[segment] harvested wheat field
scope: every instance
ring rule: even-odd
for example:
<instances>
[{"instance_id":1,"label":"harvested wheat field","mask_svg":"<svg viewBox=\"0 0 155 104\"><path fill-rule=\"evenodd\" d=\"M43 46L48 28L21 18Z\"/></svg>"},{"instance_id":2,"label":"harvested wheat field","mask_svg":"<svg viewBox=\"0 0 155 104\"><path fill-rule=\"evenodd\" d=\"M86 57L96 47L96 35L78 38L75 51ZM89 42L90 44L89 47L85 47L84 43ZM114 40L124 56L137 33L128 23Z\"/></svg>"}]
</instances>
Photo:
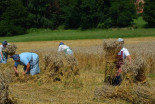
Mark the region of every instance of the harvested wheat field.
<instances>
[{"instance_id":1,"label":"harvested wheat field","mask_svg":"<svg viewBox=\"0 0 155 104\"><path fill-rule=\"evenodd\" d=\"M124 67L124 79L121 86L114 86L104 84L105 70L105 66L106 62L104 49L103 44L103 39L81 40L67 40L63 41L67 45L71 47L75 55L71 57L60 54L57 53L58 44L62 41L30 42L20 42L14 43L17 47L17 53L26 52L36 52L39 56L39 62L41 70L41 73L33 76L24 75L15 76L13 71L13 67L14 63L12 59L8 59L7 64L0 64L1 73L5 76L2 78L6 80L2 82L5 84L7 92L2 92L7 94L4 100L9 98L10 103L25 104L134 104L155 104L155 48L155 37L147 37L143 38L124 38L125 42L125 46L129 51L133 60L131 65L126 64L122 67ZM22 73L22 66L17 69ZM115 38L111 40L116 40Z\"/></svg>"}]
</instances>

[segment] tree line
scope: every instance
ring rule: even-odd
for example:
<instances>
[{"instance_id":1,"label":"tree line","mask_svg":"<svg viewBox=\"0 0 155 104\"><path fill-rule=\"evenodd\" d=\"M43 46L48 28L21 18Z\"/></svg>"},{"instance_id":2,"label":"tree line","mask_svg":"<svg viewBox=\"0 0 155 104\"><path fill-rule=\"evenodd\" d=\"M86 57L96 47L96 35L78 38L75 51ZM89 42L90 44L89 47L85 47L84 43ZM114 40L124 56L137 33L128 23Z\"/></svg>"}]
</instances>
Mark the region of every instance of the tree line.
<instances>
[{"instance_id":1,"label":"tree line","mask_svg":"<svg viewBox=\"0 0 155 104\"><path fill-rule=\"evenodd\" d=\"M136 9L134 4L135 0L1 0L0 3L0 36L10 36L27 33L26 32L26 30L32 28L43 28L56 29L60 26L63 26L65 30L66 29L81 29L102 28L108 28L115 27L119 28L124 27L128 27L133 25L133 19L137 18L137 16ZM155 1L153 0L145 0L144 8L144 12L142 15L145 21L147 21L149 26L154 27L155 25L155 7L154 9Z\"/></svg>"}]
</instances>

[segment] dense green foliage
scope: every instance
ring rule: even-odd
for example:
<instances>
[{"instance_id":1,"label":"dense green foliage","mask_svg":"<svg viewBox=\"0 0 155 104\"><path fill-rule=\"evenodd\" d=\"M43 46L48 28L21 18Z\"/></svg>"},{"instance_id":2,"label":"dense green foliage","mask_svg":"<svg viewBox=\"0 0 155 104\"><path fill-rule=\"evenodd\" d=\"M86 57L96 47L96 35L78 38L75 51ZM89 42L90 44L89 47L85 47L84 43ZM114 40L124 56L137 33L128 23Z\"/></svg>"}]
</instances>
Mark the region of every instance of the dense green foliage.
<instances>
[{"instance_id":1,"label":"dense green foliage","mask_svg":"<svg viewBox=\"0 0 155 104\"><path fill-rule=\"evenodd\" d=\"M145 0L144 11L143 18L147 23L148 21L148 26L151 27L155 27L155 0Z\"/></svg>"},{"instance_id":2,"label":"dense green foliage","mask_svg":"<svg viewBox=\"0 0 155 104\"><path fill-rule=\"evenodd\" d=\"M133 21L133 18L136 18L136 10L134 5L132 4L135 3L131 1L133 0L111 0L112 2L111 1L110 14L111 22L111 26L120 27L126 27L131 25Z\"/></svg>"},{"instance_id":3,"label":"dense green foliage","mask_svg":"<svg viewBox=\"0 0 155 104\"><path fill-rule=\"evenodd\" d=\"M132 26L133 22L133 21L137 16L135 7L134 2L134 0L1 0L0 3L0 36L10 36L15 35L22 34L26 33L26 30L32 28L43 28L56 29L62 27L64 27L64 29L83 29L102 28L125 27ZM145 11L145 15L144 19L151 25L155 24L151 21L155 18L147 20L148 19L150 15L147 11L147 9ZM152 8L154 8L150 6L146 8Z\"/></svg>"},{"instance_id":4,"label":"dense green foliage","mask_svg":"<svg viewBox=\"0 0 155 104\"><path fill-rule=\"evenodd\" d=\"M58 1L54 0L23 0L24 2L24 6L27 8L28 12L28 16L27 20L28 18L27 27L30 28L49 28L54 29L59 25L58 20L59 22L59 16L58 16L60 9L59 11L59 6Z\"/></svg>"},{"instance_id":5,"label":"dense green foliage","mask_svg":"<svg viewBox=\"0 0 155 104\"><path fill-rule=\"evenodd\" d=\"M11 36L15 34L21 34L25 33L26 28L25 23L26 25L27 13L26 8L23 6L21 1L19 0L1 0L0 3L0 36Z\"/></svg>"}]
</instances>

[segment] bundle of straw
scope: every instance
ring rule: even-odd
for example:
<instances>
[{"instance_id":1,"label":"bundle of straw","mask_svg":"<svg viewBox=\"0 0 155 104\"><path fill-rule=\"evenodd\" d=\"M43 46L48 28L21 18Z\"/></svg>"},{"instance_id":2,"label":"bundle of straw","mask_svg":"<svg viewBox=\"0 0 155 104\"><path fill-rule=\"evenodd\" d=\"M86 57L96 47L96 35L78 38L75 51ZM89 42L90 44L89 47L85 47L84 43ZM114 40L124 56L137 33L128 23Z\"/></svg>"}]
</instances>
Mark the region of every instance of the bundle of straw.
<instances>
[{"instance_id":1,"label":"bundle of straw","mask_svg":"<svg viewBox=\"0 0 155 104\"><path fill-rule=\"evenodd\" d=\"M117 72L116 65L116 64L112 62L106 62L105 71L105 78L104 82L106 83L110 83L108 84L112 85L114 78L115 80L116 74L116 70Z\"/></svg>"},{"instance_id":2,"label":"bundle of straw","mask_svg":"<svg viewBox=\"0 0 155 104\"><path fill-rule=\"evenodd\" d=\"M6 48L2 50L4 52L11 56L12 54L13 56L16 52L17 46L14 44L10 44L6 46Z\"/></svg>"},{"instance_id":3,"label":"bundle of straw","mask_svg":"<svg viewBox=\"0 0 155 104\"><path fill-rule=\"evenodd\" d=\"M51 63L47 66L46 70L45 74L46 72L46 78L43 79L46 79L47 81L51 79L54 81L60 81L64 79L65 78L71 78L69 77L77 75L79 70L78 71L77 64L78 66L76 58L74 56L63 54L65 53L60 53L56 54L54 57L50 57L53 59L47 59L51 62L48 63Z\"/></svg>"},{"instance_id":4,"label":"bundle of straw","mask_svg":"<svg viewBox=\"0 0 155 104\"><path fill-rule=\"evenodd\" d=\"M108 39L110 40L104 40L103 43L103 49L105 54L105 58L108 62L109 61L115 62L117 59L118 52L121 50L122 46L122 44L115 40L114 40Z\"/></svg>"},{"instance_id":5,"label":"bundle of straw","mask_svg":"<svg viewBox=\"0 0 155 104\"><path fill-rule=\"evenodd\" d=\"M45 54L43 57L44 62L45 66L44 65L44 70L46 70L48 66L51 62L53 60L53 56L52 58L51 54L47 53L49 54Z\"/></svg>"},{"instance_id":6,"label":"bundle of straw","mask_svg":"<svg viewBox=\"0 0 155 104\"><path fill-rule=\"evenodd\" d=\"M147 69L146 68L146 63L144 59L140 56L137 56L135 59L134 58L130 64L126 59L123 66L122 64L122 66L123 74L126 75L128 73L133 73L132 76L129 77L134 77L136 81L137 81L141 82L146 80Z\"/></svg>"},{"instance_id":7,"label":"bundle of straw","mask_svg":"<svg viewBox=\"0 0 155 104\"><path fill-rule=\"evenodd\" d=\"M119 86L115 87L113 86L109 86L105 84L102 88L96 88L94 94L95 94L95 98L100 99L105 98L120 99L130 102L134 104L153 104L154 102L154 98L152 98L153 93L152 92L151 88L145 87L146 86L141 86L134 84L134 86Z\"/></svg>"},{"instance_id":8,"label":"bundle of straw","mask_svg":"<svg viewBox=\"0 0 155 104\"><path fill-rule=\"evenodd\" d=\"M0 75L0 104L13 104L13 103L9 97L9 91L8 87L9 87L4 78L3 74L1 72Z\"/></svg>"},{"instance_id":9,"label":"bundle of straw","mask_svg":"<svg viewBox=\"0 0 155 104\"><path fill-rule=\"evenodd\" d=\"M111 84L112 84L113 81L116 75L116 69L117 71L116 64L117 60L118 62L118 53L121 49L122 48L122 44L115 40L108 39L110 40L104 40L103 43L103 51L104 49L106 63L105 68L105 82Z\"/></svg>"}]
</instances>

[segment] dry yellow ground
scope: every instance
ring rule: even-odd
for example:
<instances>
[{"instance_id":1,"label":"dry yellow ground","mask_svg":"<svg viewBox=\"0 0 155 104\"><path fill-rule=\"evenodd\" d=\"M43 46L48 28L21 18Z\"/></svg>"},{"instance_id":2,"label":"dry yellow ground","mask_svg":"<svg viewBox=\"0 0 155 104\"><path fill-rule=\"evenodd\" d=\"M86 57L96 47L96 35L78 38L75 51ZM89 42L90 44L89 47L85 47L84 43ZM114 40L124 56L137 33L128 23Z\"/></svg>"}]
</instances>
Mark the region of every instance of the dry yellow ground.
<instances>
[{"instance_id":1,"label":"dry yellow ground","mask_svg":"<svg viewBox=\"0 0 155 104\"><path fill-rule=\"evenodd\" d=\"M18 103L21 104L110 104L108 103L115 104L130 104L124 101L110 100L110 99L98 101L93 99L94 97L93 92L94 94L94 89L97 87L101 87L103 83L103 80L104 76L102 73L94 71L90 71L86 70L87 71L81 71L80 74L79 78L80 78L84 86L80 88L64 87L64 84L60 83L49 83L41 85L39 85L37 81L35 83L34 81L27 83L12 83L10 84L10 88L11 96L14 96ZM40 42L21 42L13 43L17 45L18 49L18 53L26 51L30 51L33 49L41 49L58 48L58 44L62 41L44 41ZM89 40L63 40L63 42L71 47L82 47L97 46L102 45L103 39L93 39ZM125 44L134 44L142 42L155 41L155 37L146 37L144 38L125 38Z\"/></svg>"},{"instance_id":2,"label":"dry yellow ground","mask_svg":"<svg viewBox=\"0 0 155 104\"><path fill-rule=\"evenodd\" d=\"M20 42L14 43L17 45L19 53L20 52L27 51L31 51L31 49L44 49L48 48L46 49L53 48L58 48L58 46L60 42L64 42L66 44L71 47L82 47L93 46L97 46L102 45L103 41L103 39L90 39L88 40L66 40L60 41L62 40L58 41L49 41L33 42ZM143 37L141 38L124 38L125 42L125 44L134 44L142 42L154 41L155 39L155 37Z\"/></svg>"}]
</instances>

